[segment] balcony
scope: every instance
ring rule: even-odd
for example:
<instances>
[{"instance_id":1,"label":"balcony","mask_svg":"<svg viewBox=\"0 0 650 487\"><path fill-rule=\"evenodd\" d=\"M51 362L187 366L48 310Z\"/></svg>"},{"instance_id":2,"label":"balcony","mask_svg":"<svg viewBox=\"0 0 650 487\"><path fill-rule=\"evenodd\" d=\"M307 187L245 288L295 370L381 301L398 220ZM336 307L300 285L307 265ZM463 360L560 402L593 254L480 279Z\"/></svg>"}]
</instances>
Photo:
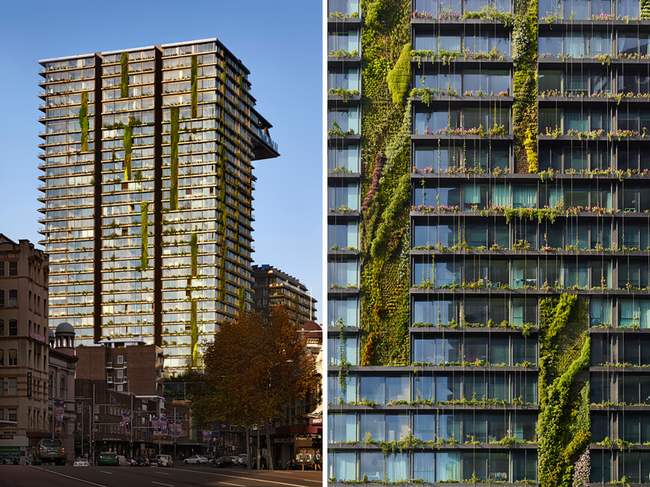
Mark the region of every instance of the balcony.
<instances>
[{"instance_id":1,"label":"balcony","mask_svg":"<svg viewBox=\"0 0 650 487\"><path fill-rule=\"evenodd\" d=\"M113 368L113 363L112 361L108 361L106 364L106 369L113 369L114 367Z\"/></svg>"}]
</instances>

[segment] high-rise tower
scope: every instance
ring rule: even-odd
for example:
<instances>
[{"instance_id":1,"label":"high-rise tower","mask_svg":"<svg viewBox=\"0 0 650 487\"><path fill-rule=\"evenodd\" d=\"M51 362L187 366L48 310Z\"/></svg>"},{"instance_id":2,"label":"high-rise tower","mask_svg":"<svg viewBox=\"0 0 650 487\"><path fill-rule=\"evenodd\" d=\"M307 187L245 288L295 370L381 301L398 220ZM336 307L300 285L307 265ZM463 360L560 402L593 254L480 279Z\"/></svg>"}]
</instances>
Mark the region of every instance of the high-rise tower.
<instances>
[{"instance_id":1,"label":"high-rise tower","mask_svg":"<svg viewBox=\"0 0 650 487\"><path fill-rule=\"evenodd\" d=\"M649 149L650 5L644 0L591 1L383 0L329 0L328 20L329 206L328 213L329 437L329 477L337 480L532 483L550 487L572 485L575 474L593 482L650 483L650 455L642 445L650 440L643 426L650 421L650 357L644 350L650 326L650 200L645 197L650 169Z\"/></svg>"},{"instance_id":2,"label":"high-rise tower","mask_svg":"<svg viewBox=\"0 0 650 487\"><path fill-rule=\"evenodd\" d=\"M64 320L75 325L78 346L111 337L143 336L147 342L164 347L166 368L172 373L201 365L199 343L213 335L219 321L235 316L239 308L252 304L250 267L252 259L252 161L278 157L277 147L269 135L270 124L256 111L246 67L217 38L191 42L43 60L42 105L44 127L41 159L43 244L50 257L50 327Z\"/></svg>"}]
</instances>

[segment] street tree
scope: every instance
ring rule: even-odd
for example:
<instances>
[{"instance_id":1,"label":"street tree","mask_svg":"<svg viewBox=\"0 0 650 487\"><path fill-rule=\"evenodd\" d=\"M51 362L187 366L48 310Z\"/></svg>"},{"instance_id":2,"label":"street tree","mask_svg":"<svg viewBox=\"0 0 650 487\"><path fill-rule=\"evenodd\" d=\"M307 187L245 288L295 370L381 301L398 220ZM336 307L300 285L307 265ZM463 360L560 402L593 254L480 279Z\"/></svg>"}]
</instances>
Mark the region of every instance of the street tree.
<instances>
[{"instance_id":1,"label":"street tree","mask_svg":"<svg viewBox=\"0 0 650 487\"><path fill-rule=\"evenodd\" d=\"M200 427L222 422L244 425L248 437L251 427L270 424L282 417L282 410L294 399L303 397L316 386L318 376L311 353L307 349L305 339L299 335L299 326L291 319L291 315L285 308L273 306L266 324L261 313L246 310L237 320L222 323L213 343L208 345L205 352L205 374L199 378L193 389L191 402L194 419ZM273 469L272 455L269 428L266 427L266 434L269 456L268 467ZM250 467L251 459L248 442L246 443Z\"/></svg>"}]
</instances>

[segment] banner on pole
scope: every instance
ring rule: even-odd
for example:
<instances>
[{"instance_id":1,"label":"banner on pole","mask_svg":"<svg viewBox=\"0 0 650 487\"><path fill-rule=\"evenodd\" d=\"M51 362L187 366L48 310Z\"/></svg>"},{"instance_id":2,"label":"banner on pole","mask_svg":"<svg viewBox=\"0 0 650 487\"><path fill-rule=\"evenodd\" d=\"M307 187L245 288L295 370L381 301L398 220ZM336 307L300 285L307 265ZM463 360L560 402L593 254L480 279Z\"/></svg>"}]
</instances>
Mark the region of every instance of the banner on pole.
<instances>
[{"instance_id":1,"label":"banner on pole","mask_svg":"<svg viewBox=\"0 0 650 487\"><path fill-rule=\"evenodd\" d=\"M55 436L59 436L61 434L63 425L63 417L65 406L65 401L54 401L54 432Z\"/></svg>"}]
</instances>

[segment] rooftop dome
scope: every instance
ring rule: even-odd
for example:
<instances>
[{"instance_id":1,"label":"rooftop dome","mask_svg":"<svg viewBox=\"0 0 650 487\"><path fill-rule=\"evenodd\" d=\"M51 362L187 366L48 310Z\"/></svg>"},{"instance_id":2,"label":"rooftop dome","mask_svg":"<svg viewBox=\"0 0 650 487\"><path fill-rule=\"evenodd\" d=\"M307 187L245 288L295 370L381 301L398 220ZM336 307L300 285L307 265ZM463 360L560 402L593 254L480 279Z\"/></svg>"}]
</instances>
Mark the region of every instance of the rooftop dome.
<instances>
[{"instance_id":1,"label":"rooftop dome","mask_svg":"<svg viewBox=\"0 0 650 487\"><path fill-rule=\"evenodd\" d=\"M74 328L70 323L64 322L58 325L56 329L56 335L59 336L73 336L75 335Z\"/></svg>"}]
</instances>

